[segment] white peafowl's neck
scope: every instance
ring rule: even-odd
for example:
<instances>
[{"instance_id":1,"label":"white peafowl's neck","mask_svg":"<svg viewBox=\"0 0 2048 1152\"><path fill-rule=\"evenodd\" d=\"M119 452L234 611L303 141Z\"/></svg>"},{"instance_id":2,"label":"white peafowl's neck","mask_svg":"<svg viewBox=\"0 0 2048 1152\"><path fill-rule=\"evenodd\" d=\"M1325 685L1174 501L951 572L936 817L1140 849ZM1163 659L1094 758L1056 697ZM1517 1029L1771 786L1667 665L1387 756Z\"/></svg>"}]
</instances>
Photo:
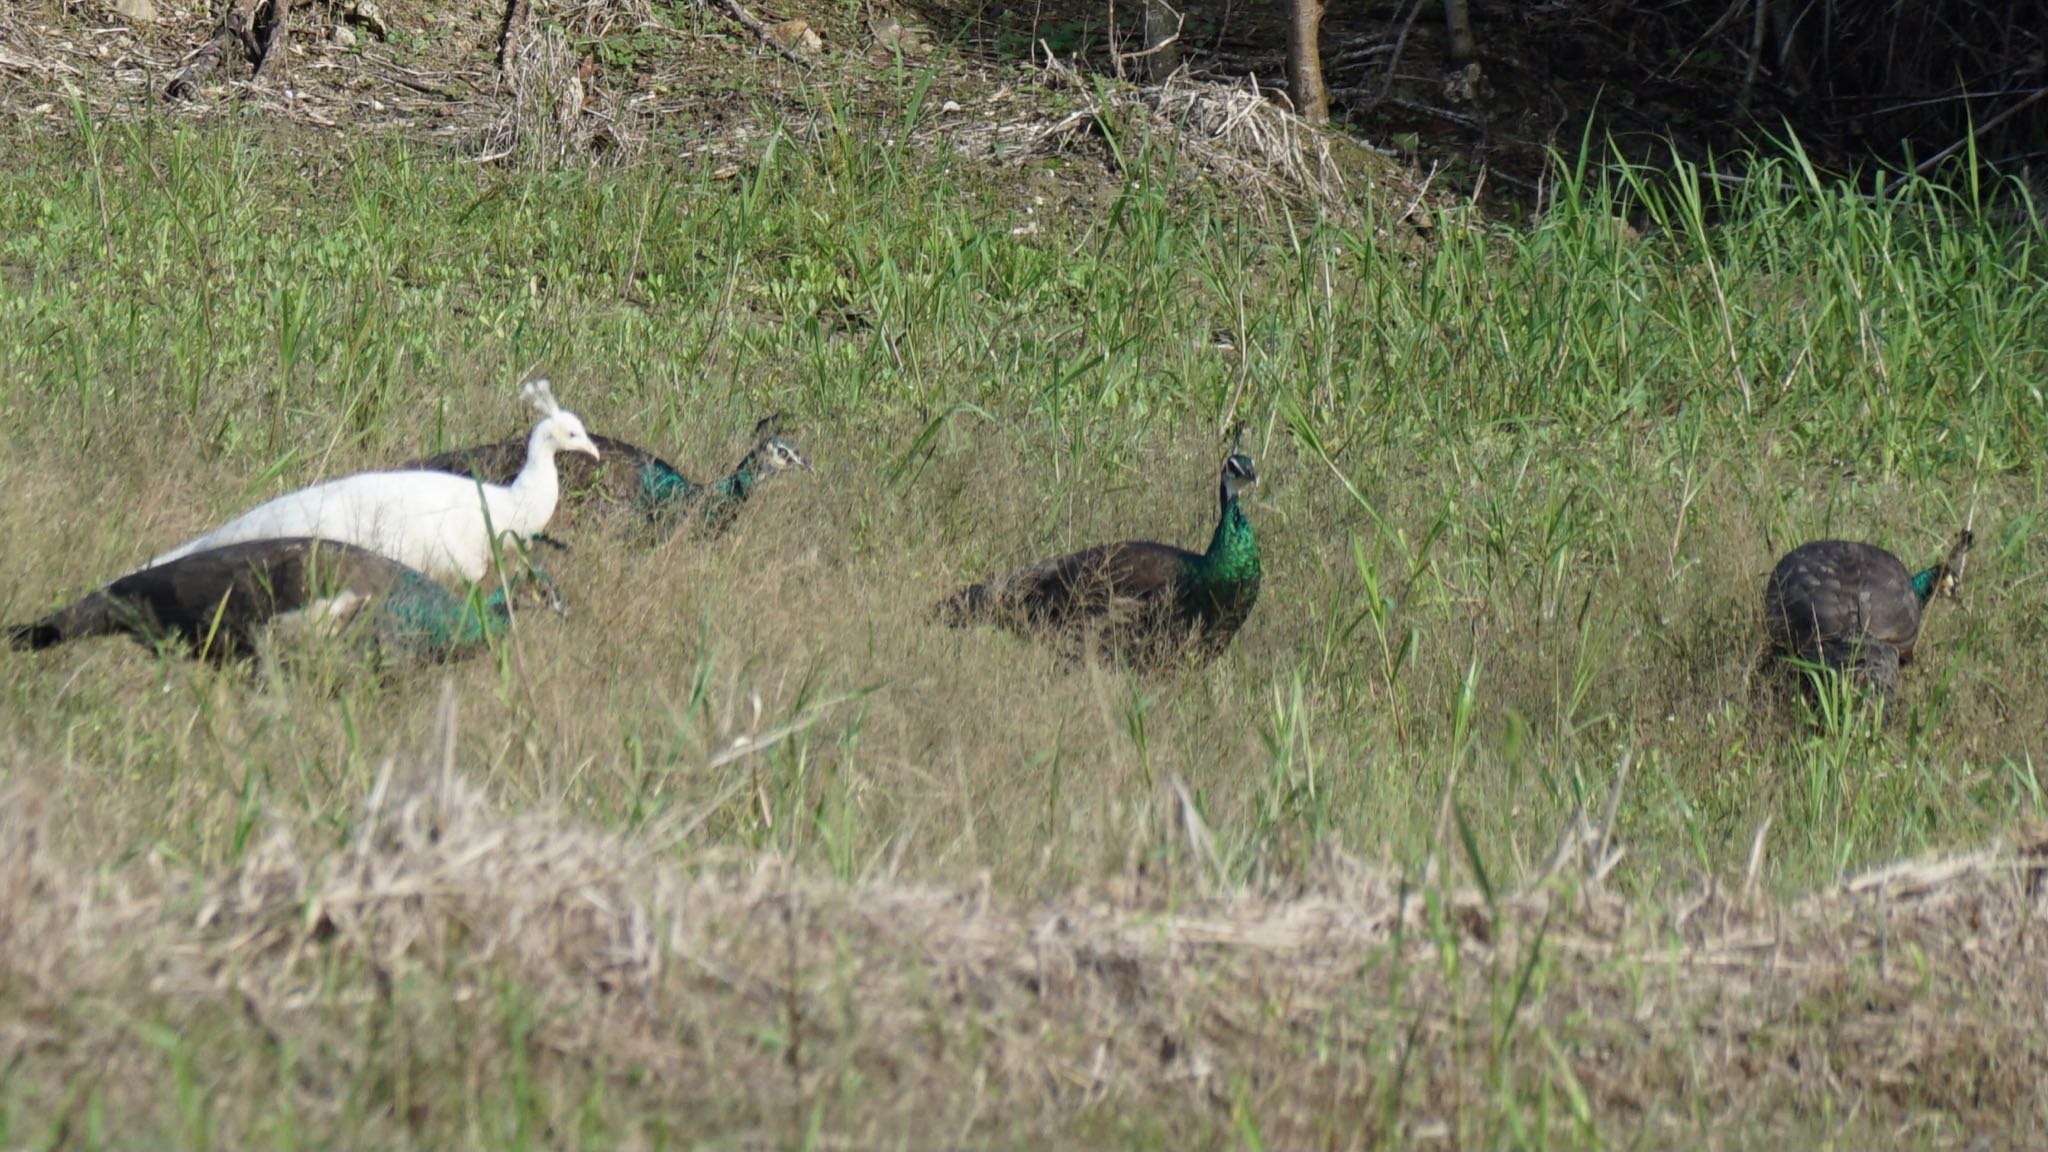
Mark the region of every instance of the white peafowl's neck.
<instances>
[{"instance_id":1,"label":"white peafowl's neck","mask_svg":"<svg viewBox=\"0 0 2048 1152\"><path fill-rule=\"evenodd\" d=\"M552 516L559 498L560 481L549 420L544 420L534 428L530 437L524 466L508 489L510 497L506 511L507 522L493 524L494 529L499 532L510 530L525 536L543 530Z\"/></svg>"}]
</instances>

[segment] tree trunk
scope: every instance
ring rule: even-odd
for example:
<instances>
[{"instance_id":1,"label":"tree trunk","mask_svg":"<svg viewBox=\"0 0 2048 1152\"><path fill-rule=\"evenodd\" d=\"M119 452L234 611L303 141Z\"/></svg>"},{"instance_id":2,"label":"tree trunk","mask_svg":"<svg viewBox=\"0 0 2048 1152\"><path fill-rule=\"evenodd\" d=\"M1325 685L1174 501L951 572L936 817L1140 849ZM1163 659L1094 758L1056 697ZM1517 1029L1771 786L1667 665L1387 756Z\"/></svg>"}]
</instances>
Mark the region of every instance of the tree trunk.
<instances>
[{"instance_id":1,"label":"tree trunk","mask_svg":"<svg viewBox=\"0 0 2048 1152\"><path fill-rule=\"evenodd\" d=\"M1471 61L1476 56L1476 46L1471 21L1469 0L1444 0L1444 13L1451 57L1455 62Z\"/></svg>"},{"instance_id":2,"label":"tree trunk","mask_svg":"<svg viewBox=\"0 0 2048 1152\"><path fill-rule=\"evenodd\" d=\"M1329 118L1329 100L1320 60L1319 27L1324 11L1321 0L1286 0L1289 6L1290 30L1288 58L1289 78L1289 94L1297 113L1312 124L1326 124Z\"/></svg>"},{"instance_id":3,"label":"tree trunk","mask_svg":"<svg viewBox=\"0 0 2048 1152\"><path fill-rule=\"evenodd\" d=\"M1144 8L1143 36L1144 50L1144 73L1150 82L1156 84L1164 83L1180 65L1178 37L1182 23L1180 13L1166 0L1146 0Z\"/></svg>"}]
</instances>

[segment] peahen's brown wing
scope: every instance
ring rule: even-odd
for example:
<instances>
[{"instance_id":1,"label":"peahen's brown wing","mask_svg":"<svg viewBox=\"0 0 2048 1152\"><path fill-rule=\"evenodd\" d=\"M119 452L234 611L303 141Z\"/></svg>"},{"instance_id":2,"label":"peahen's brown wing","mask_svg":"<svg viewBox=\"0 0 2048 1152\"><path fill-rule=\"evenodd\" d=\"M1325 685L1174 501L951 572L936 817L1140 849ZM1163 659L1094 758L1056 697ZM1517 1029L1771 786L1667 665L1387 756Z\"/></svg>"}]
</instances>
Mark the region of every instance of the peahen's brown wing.
<instances>
[{"instance_id":1,"label":"peahen's brown wing","mask_svg":"<svg viewBox=\"0 0 2048 1152\"><path fill-rule=\"evenodd\" d=\"M491 484L508 485L523 468L527 447L525 438L451 450L402 466L402 470L431 470L469 477ZM569 454L568 460L587 459L579 454ZM566 461L558 457L558 465Z\"/></svg>"},{"instance_id":2,"label":"peahen's brown wing","mask_svg":"<svg viewBox=\"0 0 2048 1152\"><path fill-rule=\"evenodd\" d=\"M1860 637L1879 641L1897 649L1901 662L1908 662L1920 627L1921 607L1913 592L1911 574L1897 557L1881 548L1858 542L1827 540L1804 544L1784 556L1767 580L1764 595L1765 623L1774 644L1804 658L1830 662Z\"/></svg>"},{"instance_id":3,"label":"peahen's brown wing","mask_svg":"<svg viewBox=\"0 0 2048 1152\"><path fill-rule=\"evenodd\" d=\"M1100 546L1040 562L957 592L940 605L940 617L956 625L985 621L1012 625L1057 628L1091 619L1104 619L1155 600L1169 593L1193 554L1173 546L1146 541L1131 541Z\"/></svg>"}]
</instances>

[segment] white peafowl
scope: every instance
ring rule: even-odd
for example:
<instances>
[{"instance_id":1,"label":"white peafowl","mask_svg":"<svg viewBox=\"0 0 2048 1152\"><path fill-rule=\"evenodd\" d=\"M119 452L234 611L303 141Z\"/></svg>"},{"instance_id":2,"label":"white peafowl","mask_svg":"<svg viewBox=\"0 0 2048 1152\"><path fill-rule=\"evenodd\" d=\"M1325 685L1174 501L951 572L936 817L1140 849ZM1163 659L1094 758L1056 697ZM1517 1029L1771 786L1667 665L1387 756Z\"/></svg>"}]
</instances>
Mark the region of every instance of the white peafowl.
<instances>
[{"instance_id":1,"label":"white peafowl","mask_svg":"<svg viewBox=\"0 0 2048 1152\"><path fill-rule=\"evenodd\" d=\"M520 392L543 416L530 435L525 465L509 485L491 484L447 474L417 471L366 472L335 479L280 496L183 545L152 559L145 568L232 543L287 537L316 537L356 545L439 579L475 583L487 577L498 542L506 532L524 538L543 531L555 511L561 487L555 459L557 452L581 452L597 459L599 452L577 415L558 406L546 379L529 381Z\"/></svg>"}]
</instances>

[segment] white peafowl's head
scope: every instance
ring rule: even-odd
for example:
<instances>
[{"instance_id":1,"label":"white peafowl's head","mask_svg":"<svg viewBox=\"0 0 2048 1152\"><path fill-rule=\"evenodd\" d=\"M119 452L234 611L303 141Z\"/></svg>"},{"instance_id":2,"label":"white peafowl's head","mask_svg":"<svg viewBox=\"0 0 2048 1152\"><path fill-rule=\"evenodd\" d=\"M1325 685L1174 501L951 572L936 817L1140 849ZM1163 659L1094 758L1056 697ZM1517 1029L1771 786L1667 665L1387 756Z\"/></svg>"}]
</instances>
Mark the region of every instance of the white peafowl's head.
<instances>
[{"instance_id":1,"label":"white peafowl's head","mask_svg":"<svg viewBox=\"0 0 2048 1152\"><path fill-rule=\"evenodd\" d=\"M521 395L541 413L542 419L534 430L529 450L540 449L551 455L563 452L579 452L600 459L599 451L581 421L574 413L560 407L553 395L549 381L545 379L532 379L523 386Z\"/></svg>"}]
</instances>

